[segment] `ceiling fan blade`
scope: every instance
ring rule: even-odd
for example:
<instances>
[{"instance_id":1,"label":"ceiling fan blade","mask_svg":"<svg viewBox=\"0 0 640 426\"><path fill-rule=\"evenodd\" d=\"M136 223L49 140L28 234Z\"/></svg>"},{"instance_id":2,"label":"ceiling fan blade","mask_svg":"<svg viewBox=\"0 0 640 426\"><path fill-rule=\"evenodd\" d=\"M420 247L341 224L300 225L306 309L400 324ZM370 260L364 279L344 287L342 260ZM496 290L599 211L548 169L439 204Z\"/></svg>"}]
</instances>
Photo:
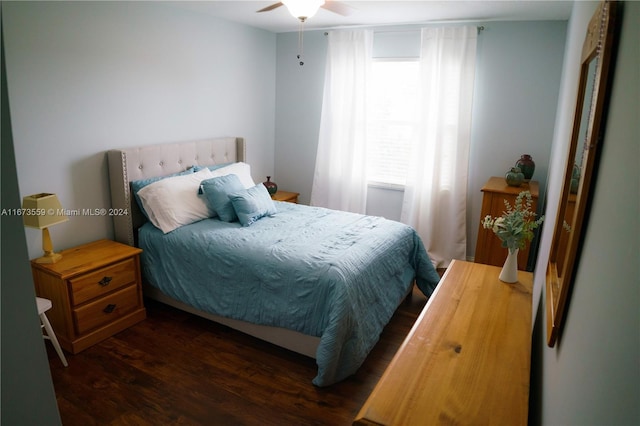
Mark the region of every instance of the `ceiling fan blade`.
<instances>
[{"instance_id":1,"label":"ceiling fan blade","mask_svg":"<svg viewBox=\"0 0 640 426\"><path fill-rule=\"evenodd\" d=\"M275 9L283 5L283 3L282 2L278 2L271 5L257 11L256 13L267 12Z\"/></svg>"},{"instance_id":2,"label":"ceiling fan blade","mask_svg":"<svg viewBox=\"0 0 640 426\"><path fill-rule=\"evenodd\" d=\"M342 2L338 1L333 1L327 0L321 7L325 9L343 16L349 16L354 12L354 8Z\"/></svg>"}]
</instances>

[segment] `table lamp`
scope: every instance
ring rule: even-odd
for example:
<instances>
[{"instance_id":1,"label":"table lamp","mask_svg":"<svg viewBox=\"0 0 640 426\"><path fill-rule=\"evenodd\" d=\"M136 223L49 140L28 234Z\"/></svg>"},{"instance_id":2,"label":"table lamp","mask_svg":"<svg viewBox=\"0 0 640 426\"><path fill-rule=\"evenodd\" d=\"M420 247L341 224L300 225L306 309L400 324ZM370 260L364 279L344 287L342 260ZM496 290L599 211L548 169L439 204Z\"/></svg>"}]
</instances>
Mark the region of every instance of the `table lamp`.
<instances>
[{"instance_id":1,"label":"table lamp","mask_svg":"<svg viewBox=\"0 0 640 426\"><path fill-rule=\"evenodd\" d=\"M42 241L44 256L35 259L35 263L55 263L61 259L62 255L53 251L53 246L48 227L68 220L60 203L56 195L49 193L40 193L24 197L22 205L23 213L23 218L25 226L33 228L42 229Z\"/></svg>"}]
</instances>

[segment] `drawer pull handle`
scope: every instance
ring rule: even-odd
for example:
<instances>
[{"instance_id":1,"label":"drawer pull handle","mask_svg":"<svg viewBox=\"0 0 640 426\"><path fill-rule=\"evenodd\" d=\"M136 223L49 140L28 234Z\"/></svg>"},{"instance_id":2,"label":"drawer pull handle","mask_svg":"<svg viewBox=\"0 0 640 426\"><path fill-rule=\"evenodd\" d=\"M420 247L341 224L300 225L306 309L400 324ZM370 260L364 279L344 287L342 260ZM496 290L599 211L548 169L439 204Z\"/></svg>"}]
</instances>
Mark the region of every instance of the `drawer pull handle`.
<instances>
[{"instance_id":1,"label":"drawer pull handle","mask_svg":"<svg viewBox=\"0 0 640 426\"><path fill-rule=\"evenodd\" d=\"M102 278L98 283L100 286L104 287L110 284L112 277L106 276Z\"/></svg>"},{"instance_id":2,"label":"drawer pull handle","mask_svg":"<svg viewBox=\"0 0 640 426\"><path fill-rule=\"evenodd\" d=\"M103 311L108 314L113 312L115 310L116 306L116 304L108 304L104 309Z\"/></svg>"}]
</instances>

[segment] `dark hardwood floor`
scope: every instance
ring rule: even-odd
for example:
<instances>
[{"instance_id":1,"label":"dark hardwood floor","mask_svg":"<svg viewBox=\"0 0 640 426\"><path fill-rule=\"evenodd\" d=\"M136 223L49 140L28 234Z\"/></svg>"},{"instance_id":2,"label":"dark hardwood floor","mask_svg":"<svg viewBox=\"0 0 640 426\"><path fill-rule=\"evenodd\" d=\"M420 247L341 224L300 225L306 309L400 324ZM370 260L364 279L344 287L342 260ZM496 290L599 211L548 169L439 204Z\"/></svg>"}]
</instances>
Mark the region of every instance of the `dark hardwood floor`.
<instances>
[{"instance_id":1,"label":"dark hardwood floor","mask_svg":"<svg viewBox=\"0 0 640 426\"><path fill-rule=\"evenodd\" d=\"M50 344L46 343L52 376L63 425L320 425L349 425L382 374L425 304L426 298L415 287L412 297L403 302L381 336L380 340L356 374L344 381L326 388L317 388L311 382L317 372L314 359L288 351L215 323L150 300L145 300L148 319L76 355L68 355L69 367L64 368Z\"/></svg>"}]
</instances>

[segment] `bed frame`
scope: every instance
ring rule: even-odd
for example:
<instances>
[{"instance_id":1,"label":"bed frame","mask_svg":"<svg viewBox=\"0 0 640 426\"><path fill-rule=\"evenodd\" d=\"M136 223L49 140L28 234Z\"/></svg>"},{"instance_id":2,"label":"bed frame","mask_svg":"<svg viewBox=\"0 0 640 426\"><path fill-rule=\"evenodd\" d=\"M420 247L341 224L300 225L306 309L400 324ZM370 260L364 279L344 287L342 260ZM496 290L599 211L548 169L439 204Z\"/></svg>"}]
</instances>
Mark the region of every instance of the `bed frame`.
<instances>
[{"instance_id":1,"label":"bed frame","mask_svg":"<svg viewBox=\"0 0 640 426\"><path fill-rule=\"evenodd\" d=\"M107 152L112 208L117 211L125 211L130 214L113 216L115 240L128 245L137 246L137 229L147 221L132 196L130 182L141 179L164 176L183 171L192 166L207 166L232 162L246 161L245 139L236 137L224 137L188 142L145 146L111 150ZM186 304L169 297L147 283L143 283L144 296L225 325L242 332L309 357L315 358L320 337L311 336L283 328L258 325L242 321L222 317L198 310Z\"/></svg>"}]
</instances>

